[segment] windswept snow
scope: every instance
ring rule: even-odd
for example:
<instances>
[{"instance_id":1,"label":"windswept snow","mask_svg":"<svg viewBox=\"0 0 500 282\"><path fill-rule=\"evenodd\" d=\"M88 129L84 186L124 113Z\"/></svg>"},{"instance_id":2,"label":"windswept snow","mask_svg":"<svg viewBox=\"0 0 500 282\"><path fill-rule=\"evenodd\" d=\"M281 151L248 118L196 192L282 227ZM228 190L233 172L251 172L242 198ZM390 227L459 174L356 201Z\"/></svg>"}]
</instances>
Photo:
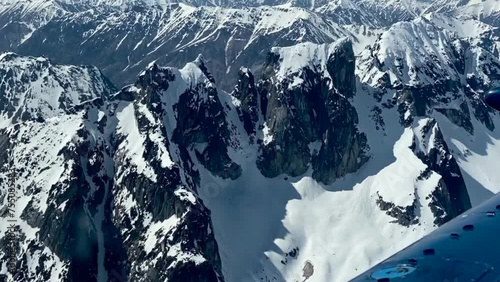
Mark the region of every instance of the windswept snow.
<instances>
[{"instance_id":1,"label":"windswept snow","mask_svg":"<svg viewBox=\"0 0 500 282\"><path fill-rule=\"evenodd\" d=\"M293 73L300 72L304 67L309 66L310 68L321 72L326 71L326 63L330 56L340 46L345 43L347 39L342 39L330 44L322 44L320 45L308 42L288 47L275 47L271 49L271 52L277 55L281 60L279 68L277 72L277 78L282 79Z\"/></svg>"},{"instance_id":2,"label":"windswept snow","mask_svg":"<svg viewBox=\"0 0 500 282\"><path fill-rule=\"evenodd\" d=\"M155 183L157 177L150 165L143 157L145 140L143 135L140 134L137 123L134 110L134 103L130 103L124 107L122 111L118 112L116 115L119 121L118 126L118 134L124 135L126 139L121 144L117 152L123 151L133 158L130 159L132 163L137 169L137 173L145 175Z\"/></svg>"},{"instance_id":3,"label":"windswept snow","mask_svg":"<svg viewBox=\"0 0 500 282\"><path fill-rule=\"evenodd\" d=\"M164 244L158 239L161 238L166 234L178 224L179 220L176 215L174 215L164 221L152 223L148 226L148 228L146 232L147 236L144 244L144 248L146 253L150 253L158 244Z\"/></svg>"},{"instance_id":4,"label":"windswept snow","mask_svg":"<svg viewBox=\"0 0 500 282\"><path fill-rule=\"evenodd\" d=\"M270 132L270 130L266 123L264 123L263 126L263 131L262 129L263 135L263 141L265 145L266 145L272 142L273 141L273 137Z\"/></svg>"},{"instance_id":5,"label":"windswept snow","mask_svg":"<svg viewBox=\"0 0 500 282\"><path fill-rule=\"evenodd\" d=\"M217 181L217 194L209 197L201 193L204 201L212 211L215 232L221 252L225 275L228 281L251 281L276 278L280 281L301 281L302 269L307 260L313 264L315 271L308 281L346 281L370 266L413 242L434 229L434 219L426 199L421 202L421 226L409 228L390 222L394 220L377 206L376 199L380 193L386 201L393 201L398 205L410 205L417 197L423 199L432 192L440 176L435 173L427 182L419 183L414 182L425 166L413 153L410 148L414 132L408 128L394 147L395 161L377 174L367 178L353 187L345 186L343 191L321 185L308 176L288 180L278 179L265 179L250 163L241 178L235 181L223 182ZM215 181L208 174L203 173L202 181L209 183ZM298 250L295 257L290 255L296 247ZM252 190L245 183L252 183ZM414 194L416 188L418 195Z\"/></svg>"}]
</instances>

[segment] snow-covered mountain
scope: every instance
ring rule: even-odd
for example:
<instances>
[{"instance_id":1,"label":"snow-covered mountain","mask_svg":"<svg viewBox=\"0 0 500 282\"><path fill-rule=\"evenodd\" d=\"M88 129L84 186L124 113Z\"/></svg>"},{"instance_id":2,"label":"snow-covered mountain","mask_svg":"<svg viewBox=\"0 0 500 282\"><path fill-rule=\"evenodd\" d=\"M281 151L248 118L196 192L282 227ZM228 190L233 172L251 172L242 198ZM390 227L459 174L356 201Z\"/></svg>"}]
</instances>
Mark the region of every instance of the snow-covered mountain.
<instances>
[{"instance_id":1,"label":"snow-covered mountain","mask_svg":"<svg viewBox=\"0 0 500 282\"><path fill-rule=\"evenodd\" d=\"M284 47L304 42L329 43L343 37L350 37L355 44L356 54L373 42L377 36L393 24L403 20L412 20L432 11L451 11L446 14L454 19L483 21L484 28L500 27L494 18L499 10L494 3L484 8L474 17L462 11L460 5L453 9L443 8L428 1L418 0L392 1L353 0L331 1L263 1L192 1L171 2L162 0L79 1L61 0L42 1L38 0L9 1L5 0L0 5L0 50L29 55L46 56L57 62L67 64L89 64L98 66L114 83L121 86L133 82L137 74L154 60L162 65L181 67L201 53L205 56L207 63L222 90L230 91L236 81L239 68L244 64L259 76L269 49L276 46ZM471 6L487 4L482 2ZM453 1L447 0L449 6ZM468 26L462 25L462 30Z\"/></svg>"},{"instance_id":2,"label":"snow-covered mountain","mask_svg":"<svg viewBox=\"0 0 500 282\"><path fill-rule=\"evenodd\" d=\"M102 74L96 67L88 66L79 67L55 65L45 58L22 57L12 53L5 53L0 56L0 78L2 82L0 88L1 105L0 114L0 123L1 127L32 119L44 120L53 117L86 100L107 96L114 92L114 87Z\"/></svg>"},{"instance_id":3,"label":"snow-covered mountain","mask_svg":"<svg viewBox=\"0 0 500 282\"><path fill-rule=\"evenodd\" d=\"M125 13L120 9L115 9L104 6L75 12L70 8L59 4L44 8L40 13L37 9L32 11L19 4L0 12L0 32L5 38L0 45L0 49L16 51L23 54L43 55L64 63L86 63L99 66L116 84L132 83L135 76L151 62L156 61L161 64L181 67L199 54L203 53L217 80L224 84L224 88L229 89L233 86L239 67L243 64L258 70L262 65L268 50L273 46L292 45L296 43L309 41L317 43L331 42L349 34L331 20L301 8L287 7L270 7L266 6L237 9L204 6L196 7L179 4L147 8L129 8ZM103 49L96 46L108 46Z\"/></svg>"},{"instance_id":4,"label":"snow-covered mountain","mask_svg":"<svg viewBox=\"0 0 500 282\"><path fill-rule=\"evenodd\" d=\"M2 128L4 158L2 191L6 191L12 172L21 178L16 183L18 198L15 213L21 221L20 267L24 275L15 281L42 281L66 278L75 281L107 281L112 278L136 281L254 281L258 280L293 281L305 276L310 281L345 281L395 251L409 244L479 201L490 186L473 183L484 180L480 174L487 164L473 161L481 158L481 146L489 146L484 137L497 142L498 118L485 107L475 91L492 86L489 80L481 80L486 68L493 73L498 62L488 51L476 46L457 49L460 44L445 44L450 50L426 49L428 42L422 42L418 55L393 68L384 68L399 62L395 57L404 46L379 47L410 31L418 31L438 41L455 40L422 19L391 28L357 60L350 39L342 39L331 44L304 43L291 47L270 49L262 76L256 78L248 68L241 68L235 89L230 93L219 90L202 57L179 69L150 64L139 76L136 82L113 94L113 89L103 76L69 80L67 88L82 87L82 95L49 113L41 102L37 105L47 113L44 120L31 116ZM1 56L12 69L39 63L42 72L46 68L83 70L77 67L55 66L46 60L7 54ZM422 57L442 59L447 53L452 64L438 71L434 65L422 64ZM442 84L432 84L423 78L432 75L449 78ZM40 86L31 92L34 101L43 101L44 91ZM466 59L461 53L472 57L489 55L489 61ZM460 69L460 62L474 62ZM47 72L50 80L59 73ZM87 95L90 89L98 89L94 95ZM481 137L472 145L470 138ZM424 90L434 95L421 96ZM463 156L464 144L470 144ZM413 82L416 75L422 84Z\"/></svg>"},{"instance_id":5,"label":"snow-covered mountain","mask_svg":"<svg viewBox=\"0 0 500 282\"><path fill-rule=\"evenodd\" d=\"M79 100L68 101L65 108L47 108L45 104L46 93L42 87L33 87L29 95L38 103L33 111L46 113L44 120L32 115L1 128L0 133L2 137L2 201L6 201L7 188L15 187L16 203L12 211L19 220L18 242L19 259L17 263L18 272L12 281L125 281L124 279L135 281L223 281L218 250L211 224L210 213L196 195L196 174L189 174L190 160L185 147L170 144L162 116L165 112L154 111L151 104L160 92L154 87L167 87L156 82L166 83L176 75L176 90L180 98L195 92L185 90L196 87L201 98L210 99L214 88L203 88L208 81L198 66L192 64L181 70L159 70L154 65L138 78L138 83L110 97L113 88L100 76L91 81L84 76L76 78L67 70L62 81L67 89L80 87ZM43 59L22 57L7 54L2 56L5 64L24 71L13 74L10 80L3 80L1 86L9 85L15 78L22 80L26 73L35 75L37 71L24 66L38 64L40 71L47 73L45 81L61 80L60 74L51 70L64 69L82 73L87 69L69 66L55 66ZM10 223L4 207L0 224L3 239ZM93 98L92 91L99 85L107 86L97 90ZM2 259L10 255L2 248ZM4 95L16 93L8 88ZM213 149L208 155L217 153ZM200 121L209 123L210 119Z\"/></svg>"},{"instance_id":6,"label":"snow-covered mountain","mask_svg":"<svg viewBox=\"0 0 500 282\"><path fill-rule=\"evenodd\" d=\"M464 1L456 0L440 0L432 3L426 10L431 11L439 12L451 15L463 19L476 19L492 25L498 27L500 26L500 2L493 0L483 0L485 1L475 0Z\"/></svg>"},{"instance_id":7,"label":"snow-covered mountain","mask_svg":"<svg viewBox=\"0 0 500 282\"><path fill-rule=\"evenodd\" d=\"M0 50L10 51L0 55L0 200L6 208L9 188L15 186L16 200L14 215L18 220L17 277L7 273L5 232L11 210L0 208L0 278L9 281L309 281L346 281L499 191L495 161L500 155L500 119L483 103L482 94L500 83L500 32L497 2L404 0L278 1L114 1L20 1L0 0Z\"/></svg>"}]
</instances>

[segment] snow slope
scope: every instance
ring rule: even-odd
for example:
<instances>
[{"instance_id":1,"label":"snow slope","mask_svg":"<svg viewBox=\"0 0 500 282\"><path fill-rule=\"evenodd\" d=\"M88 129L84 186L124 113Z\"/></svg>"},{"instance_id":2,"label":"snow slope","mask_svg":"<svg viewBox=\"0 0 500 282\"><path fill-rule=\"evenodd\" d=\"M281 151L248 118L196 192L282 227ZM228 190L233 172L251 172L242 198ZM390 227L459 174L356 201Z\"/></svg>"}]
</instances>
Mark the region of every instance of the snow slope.
<instances>
[{"instance_id":1,"label":"snow slope","mask_svg":"<svg viewBox=\"0 0 500 282\"><path fill-rule=\"evenodd\" d=\"M324 187L307 176L287 181L276 179L271 182L262 178L256 170L247 168L246 175L236 182L218 186L216 195L204 199L208 206L212 210L216 237L220 244L225 276L230 281L302 281L303 268L307 261L314 265L315 272L308 281L345 281L398 250L410 244L435 228L433 224L433 217L429 210L421 215L422 226L410 228L389 222L394 219L376 206L377 191L385 191L391 195L391 189L399 188L394 196L399 195L403 200L414 193L413 183L424 166L408 148L411 143L412 131L405 132L395 147L395 154L400 155L394 163L374 176L369 177L354 187L344 186L345 191L333 191L328 187ZM430 193L439 176L435 174L427 184L422 184L418 191L422 198ZM399 171L406 173L391 186L384 186ZM254 189L248 190L247 186L250 180ZM405 201L394 201L404 206ZM295 255L290 254L294 249L298 249ZM402 190L400 184L406 184L406 188Z\"/></svg>"}]
</instances>

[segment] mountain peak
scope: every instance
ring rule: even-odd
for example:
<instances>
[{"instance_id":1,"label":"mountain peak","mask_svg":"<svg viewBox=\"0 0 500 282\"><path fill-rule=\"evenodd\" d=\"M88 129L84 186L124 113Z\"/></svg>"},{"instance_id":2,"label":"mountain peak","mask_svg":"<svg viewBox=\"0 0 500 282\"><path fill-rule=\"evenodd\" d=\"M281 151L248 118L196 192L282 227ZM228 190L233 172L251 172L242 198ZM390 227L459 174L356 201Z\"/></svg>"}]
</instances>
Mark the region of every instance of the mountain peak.
<instances>
[{"instance_id":1,"label":"mountain peak","mask_svg":"<svg viewBox=\"0 0 500 282\"><path fill-rule=\"evenodd\" d=\"M47 58L22 56L14 53L5 53L0 55L0 124L4 125L33 119L42 120L55 116L82 102L99 97L107 96L113 92L115 88L102 74L99 69L91 66L82 66L60 65L52 64Z\"/></svg>"},{"instance_id":2,"label":"mountain peak","mask_svg":"<svg viewBox=\"0 0 500 282\"><path fill-rule=\"evenodd\" d=\"M8 61L16 58L20 56L13 52L3 52L5 53L0 53L0 61Z\"/></svg>"},{"instance_id":3,"label":"mountain peak","mask_svg":"<svg viewBox=\"0 0 500 282\"><path fill-rule=\"evenodd\" d=\"M201 54L199 54L195 60L193 62L199 66L200 67L204 66L205 64L205 59L203 55Z\"/></svg>"},{"instance_id":4,"label":"mountain peak","mask_svg":"<svg viewBox=\"0 0 500 282\"><path fill-rule=\"evenodd\" d=\"M321 44L316 44L308 42L302 43L289 47L273 47L271 50L271 55L275 57L275 59L279 66L277 73L278 77L285 77L290 74L300 72L305 67L325 71L328 59L335 53L341 50L349 50L353 53L351 40L347 38L342 38L333 43Z\"/></svg>"},{"instance_id":5,"label":"mountain peak","mask_svg":"<svg viewBox=\"0 0 500 282\"><path fill-rule=\"evenodd\" d=\"M209 71L206 65L206 62L204 56L201 54L199 54L193 63L199 67L199 68L210 82L214 84L215 84L215 80L212 75Z\"/></svg>"}]
</instances>

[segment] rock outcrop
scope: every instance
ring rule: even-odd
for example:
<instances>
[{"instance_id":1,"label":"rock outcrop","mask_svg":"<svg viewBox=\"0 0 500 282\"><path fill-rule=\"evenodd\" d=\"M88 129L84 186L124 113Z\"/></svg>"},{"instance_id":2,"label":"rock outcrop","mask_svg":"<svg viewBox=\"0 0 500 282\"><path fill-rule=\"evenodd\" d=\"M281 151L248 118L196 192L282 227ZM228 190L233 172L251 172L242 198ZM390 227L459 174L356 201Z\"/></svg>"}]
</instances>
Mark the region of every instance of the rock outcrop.
<instances>
[{"instance_id":1,"label":"rock outcrop","mask_svg":"<svg viewBox=\"0 0 500 282\"><path fill-rule=\"evenodd\" d=\"M351 42L345 39L330 45L303 44L288 48L276 48L270 53L263 77L258 84L258 93L265 96L266 106L262 108L263 123L262 152L257 165L266 177L275 177L281 174L296 176L303 174L312 166L314 178L323 183L330 184L336 179L360 168L368 159L367 153L366 136L357 129L358 117L356 111L349 100L355 93L355 60Z\"/></svg>"}]
</instances>

